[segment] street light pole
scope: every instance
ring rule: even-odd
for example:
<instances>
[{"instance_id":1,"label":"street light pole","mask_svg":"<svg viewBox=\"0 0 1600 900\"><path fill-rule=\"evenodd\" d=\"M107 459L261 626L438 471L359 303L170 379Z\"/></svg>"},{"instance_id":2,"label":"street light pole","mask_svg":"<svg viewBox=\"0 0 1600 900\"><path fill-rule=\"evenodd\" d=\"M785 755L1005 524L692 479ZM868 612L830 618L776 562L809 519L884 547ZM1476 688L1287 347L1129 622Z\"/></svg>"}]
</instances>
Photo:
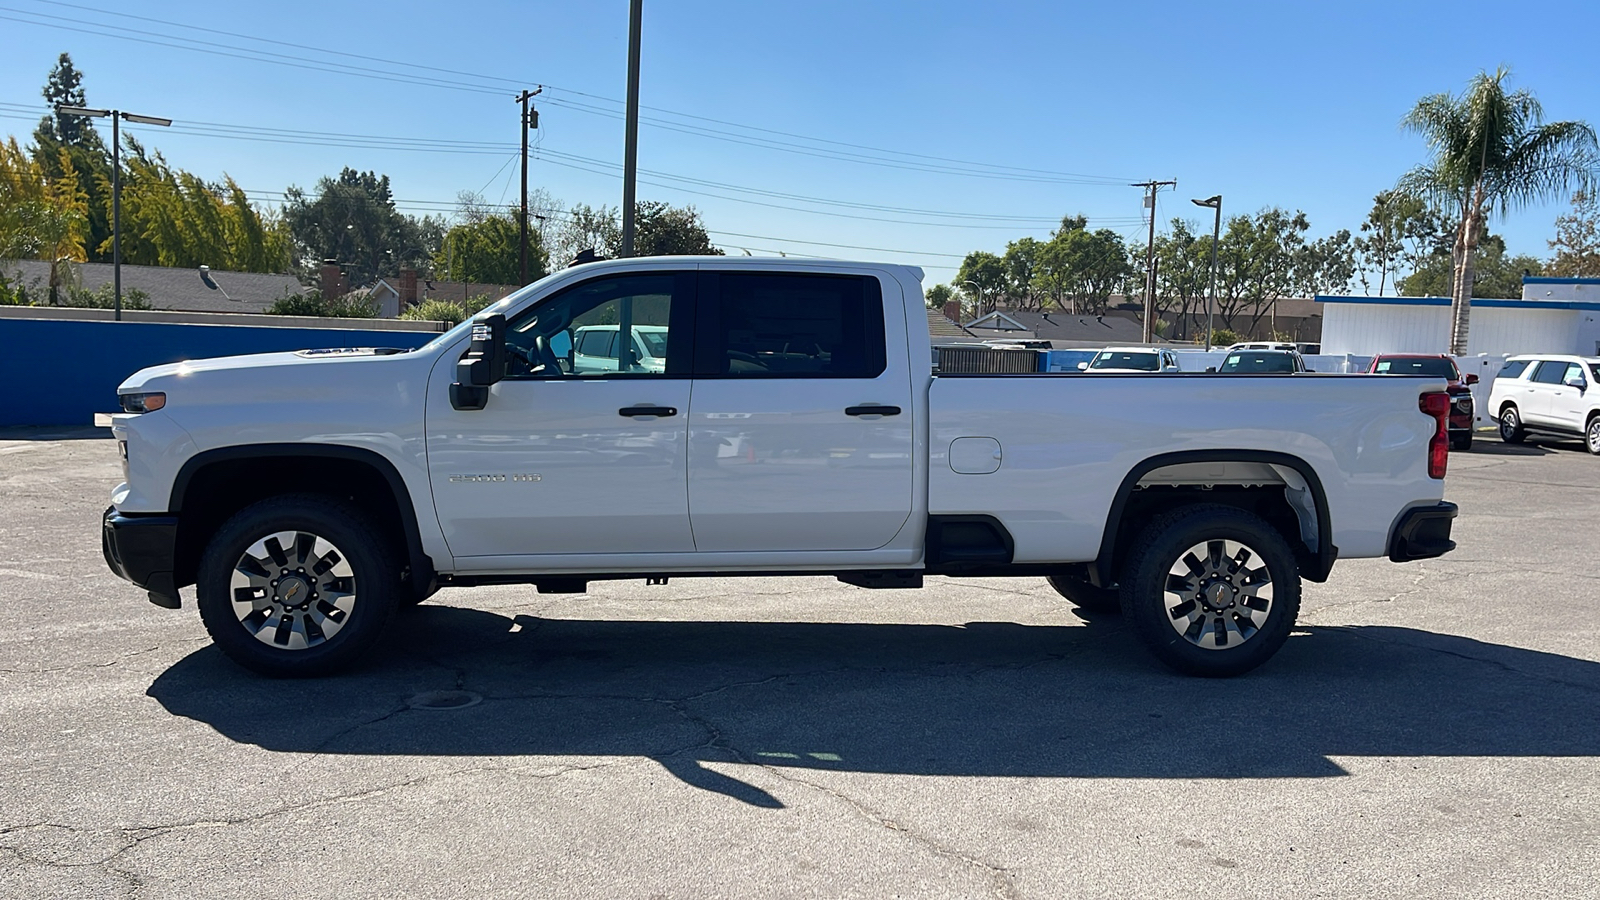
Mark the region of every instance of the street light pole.
<instances>
[{"instance_id":1,"label":"street light pole","mask_svg":"<svg viewBox=\"0 0 1600 900\"><path fill-rule=\"evenodd\" d=\"M113 190L112 206L113 252L114 319L120 321L122 317L120 230L120 121L125 120L136 123L166 127L172 124L171 119L133 114L114 109L92 109L58 105L55 110L60 114L98 118L111 116L113 124L113 154L114 160L112 186Z\"/></svg>"},{"instance_id":2,"label":"street light pole","mask_svg":"<svg viewBox=\"0 0 1600 900\"><path fill-rule=\"evenodd\" d=\"M1220 232L1220 221L1222 206L1222 195L1219 194L1205 200L1193 199L1191 202L1198 206L1215 209L1213 241L1211 248L1210 268L1207 303L1206 351L1212 350L1213 333L1213 321L1215 301L1215 285L1217 266L1218 244Z\"/></svg>"},{"instance_id":3,"label":"street light pole","mask_svg":"<svg viewBox=\"0 0 1600 900\"><path fill-rule=\"evenodd\" d=\"M630 9L629 46L625 122L625 146L622 219L621 256L625 258L634 256L635 230L635 191L637 164L637 151L642 0L631 0Z\"/></svg>"}]
</instances>

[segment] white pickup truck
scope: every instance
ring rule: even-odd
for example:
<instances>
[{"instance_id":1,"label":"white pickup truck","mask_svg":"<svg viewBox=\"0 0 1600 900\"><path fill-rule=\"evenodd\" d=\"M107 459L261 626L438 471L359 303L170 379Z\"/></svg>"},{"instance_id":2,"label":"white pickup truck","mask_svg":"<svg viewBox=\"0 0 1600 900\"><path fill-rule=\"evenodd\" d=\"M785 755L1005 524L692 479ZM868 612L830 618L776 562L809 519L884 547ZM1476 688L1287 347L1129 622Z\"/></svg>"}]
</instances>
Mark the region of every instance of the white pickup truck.
<instances>
[{"instance_id":1,"label":"white pickup truck","mask_svg":"<svg viewBox=\"0 0 1600 900\"><path fill-rule=\"evenodd\" d=\"M925 575L1045 577L1080 607L1119 606L1157 658L1186 673L1229 676L1259 666L1283 645L1298 612L1301 580L1324 581L1337 557L1429 558L1449 551L1454 505L1443 501L1448 397L1437 379L1175 375L934 375L917 268L848 262L674 257L592 262L541 279L417 350L350 349L196 360L144 369L124 381L113 428L126 468L102 523L108 565L170 609L189 584L213 641L242 665L273 675L323 674L344 667L378 640L392 613L446 585L531 583L544 592L579 592L598 579L827 573L864 588L916 588ZM573 366L575 334L601 324L664 343L664 362L647 364L626 340L613 369L583 372Z\"/></svg>"}]
</instances>

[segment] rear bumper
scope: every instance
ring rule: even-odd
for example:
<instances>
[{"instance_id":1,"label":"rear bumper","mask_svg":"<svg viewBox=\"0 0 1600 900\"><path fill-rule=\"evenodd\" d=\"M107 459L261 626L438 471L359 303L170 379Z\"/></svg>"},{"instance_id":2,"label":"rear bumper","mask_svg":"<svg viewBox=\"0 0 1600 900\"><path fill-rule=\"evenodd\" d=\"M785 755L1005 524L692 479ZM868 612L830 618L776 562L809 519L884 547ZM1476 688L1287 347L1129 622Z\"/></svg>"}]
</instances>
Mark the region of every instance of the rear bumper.
<instances>
[{"instance_id":1,"label":"rear bumper","mask_svg":"<svg viewBox=\"0 0 1600 900\"><path fill-rule=\"evenodd\" d=\"M1459 512L1456 504L1442 501L1434 506L1412 508L1402 514L1392 532L1389 544L1389 559L1396 563L1438 557L1456 548L1456 543L1449 539L1453 521Z\"/></svg>"},{"instance_id":2,"label":"rear bumper","mask_svg":"<svg viewBox=\"0 0 1600 900\"><path fill-rule=\"evenodd\" d=\"M179 597L174 578L174 563L178 517L163 515L132 515L120 513L114 507L106 509L102 525L102 550L106 563L113 573L147 590L151 603L168 608L179 608Z\"/></svg>"}]
</instances>

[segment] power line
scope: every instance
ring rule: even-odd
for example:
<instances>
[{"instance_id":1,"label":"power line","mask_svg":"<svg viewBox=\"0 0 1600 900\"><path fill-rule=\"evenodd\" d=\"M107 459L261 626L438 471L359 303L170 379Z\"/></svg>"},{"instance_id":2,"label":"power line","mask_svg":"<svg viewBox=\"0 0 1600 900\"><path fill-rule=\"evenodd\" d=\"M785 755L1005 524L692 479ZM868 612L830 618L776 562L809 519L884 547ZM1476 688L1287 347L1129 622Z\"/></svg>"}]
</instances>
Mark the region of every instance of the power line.
<instances>
[{"instance_id":1,"label":"power line","mask_svg":"<svg viewBox=\"0 0 1600 900\"><path fill-rule=\"evenodd\" d=\"M364 68L378 62L394 67L411 68L489 81L498 81L510 86L520 87L525 80L426 65L405 61L374 60L368 55L220 30L56 0L32 0L32 2L115 16L228 37L359 60ZM980 162L905 151L894 150L794 133L641 104L641 109L724 126L837 146L961 165L977 166L1040 175L1089 179L1119 185L1127 180L1121 177L1088 175ZM604 102L621 105L621 100L575 89L545 84L549 89ZM44 15L37 13L22 13L29 15Z\"/></svg>"},{"instance_id":2,"label":"power line","mask_svg":"<svg viewBox=\"0 0 1600 900\"><path fill-rule=\"evenodd\" d=\"M212 44L203 48L189 43L172 43L174 35L129 28L111 30L76 19L7 7L0 9L33 19L0 16L10 21L258 62L407 84L494 94L501 93L501 88L428 76L373 71L374 59L349 52L256 37L53 0L33 0L40 3L122 17L188 30L310 51L323 56L342 56L362 60L359 68L252 48ZM650 117L641 117L655 127L755 147L829 159L940 174L1031 182L1112 185L1124 183L1126 179L968 161L831 140L652 107L645 107L667 115L820 144L871 151L880 157L803 146ZM512 79L403 62L383 62L392 68L411 68L515 84ZM550 102L595 115L617 118L622 114L571 100L549 98ZM621 101L571 89L547 86L552 90L615 104ZM900 163L881 156L905 157Z\"/></svg>"},{"instance_id":3,"label":"power line","mask_svg":"<svg viewBox=\"0 0 1600 900\"><path fill-rule=\"evenodd\" d=\"M498 155L512 148L510 143L468 142L312 132L206 123L203 127L177 122L171 130L180 134L257 142L266 142L320 146L438 152L449 152L460 143L463 154ZM1059 217L955 212L884 205L816 197L737 185L643 168L639 170L655 178L721 190L826 206L950 219L1007 223L998 225L966 225L946 226L1014 230L1032 224L1059 223ZM759 205L771 208L897 224L922 225L948 225L868 216L851 216L772 203L766 203L649 181L652 185L735 202ZM614 170L619 168L615 163L547 149L540 151L540 157L563 167L614 178L615 171L597 171L591 167ZM1120 226L1134 217L1101 217L1093 220L1100 226ZM0 103L0 108L33 109L48 113L49 108ZM407 143L390 146L389 141L402 141ZM1 114L0 118L25 118Z\"/></svg>"}]
</instances>

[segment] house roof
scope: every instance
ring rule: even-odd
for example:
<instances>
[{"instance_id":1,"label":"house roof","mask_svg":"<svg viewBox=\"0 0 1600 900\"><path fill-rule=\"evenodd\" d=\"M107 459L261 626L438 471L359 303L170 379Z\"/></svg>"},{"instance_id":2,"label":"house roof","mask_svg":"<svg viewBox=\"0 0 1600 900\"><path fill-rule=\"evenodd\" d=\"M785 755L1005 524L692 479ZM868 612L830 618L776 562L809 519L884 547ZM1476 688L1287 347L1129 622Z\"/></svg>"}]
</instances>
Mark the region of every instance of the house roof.
<instances>
[{"instance_id":1,"label":"house roof","mask_svg":"<svg viewBox=\"0 0 1600 900\"><path fill-rule=\"evenodd\" d=\"M298 294L305 290L293 275L230 272L212 269L210 274L221 290L212 290L203 283L197 268L158 267L124 264L121 268L124 296L133 289L148 294L148 301L154 309L214 312L260 313L287 293ZM21 283L42 289L48 284L50 263L42 260L0 260L0 271L8 277L19 274ZM113 265L108 263L73 263L72 267L78 286L88 290L97 290L113 282ZM223 290L232 300L224 299Z\"/></svg>"},{"instance_id":2,"label":"house roof","mask_svg":"<svg viewBox=\"0 0 1600 900\"><path fill-rule=\"evenodd\" d=\"M947 337L962 338L971 336L962 327L945 316L939 309L927 309L930 337Z\"/></svg>"},{"instance_id":3,"label":"house roof","mask_svg":"<svg viewBox=\"0 0 1600 900\"><path fill-rule=\"evenodd\" d=\"M1142 328L1138 323L1121 316L1075 315L1063 312L1031 312L1006 310L994 312L966 324L968 331L974 335L981 334L986 337L1034 337L1045 340L1116 343L1138 342L1142 337Z\"/></svg>"}]
</instances>

